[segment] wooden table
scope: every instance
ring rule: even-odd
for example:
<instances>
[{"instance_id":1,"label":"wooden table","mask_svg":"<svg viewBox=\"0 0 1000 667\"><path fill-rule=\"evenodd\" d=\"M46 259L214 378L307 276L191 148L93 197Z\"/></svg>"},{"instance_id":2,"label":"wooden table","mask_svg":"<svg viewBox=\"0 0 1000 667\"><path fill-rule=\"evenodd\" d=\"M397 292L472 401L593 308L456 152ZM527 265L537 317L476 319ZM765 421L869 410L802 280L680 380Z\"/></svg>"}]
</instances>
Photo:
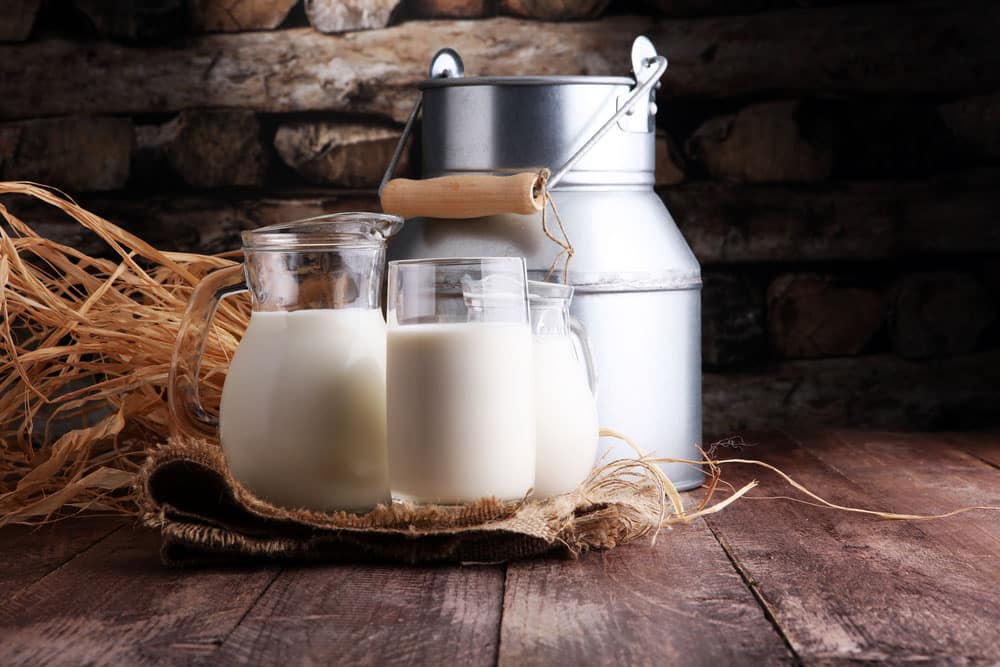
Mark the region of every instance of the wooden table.
<instances>
[{"instance_id":1,"label":"wooden table","mask_svg":"<svg viewBox=\"0 0 1000 667\"><path fill-rule=\"evenodd\" d=\"M1000 513L975 512L933 522L892 522L780 500L741 501L719 514L661 534L654 547L644 542L570 561L534 560L503 566L431 567L352 566L262 567L185 571L162 568L157 558L158 535L116 519L69 520L43 529L8 527L0 532L0 665L234 663L288 665L304 663L469 665L490 664L616 665L834 663L873 661L1000 664ZM742 453L777 465L834 502L894 511L935 512L966 505L1000 505L1000 436L827 432L789 435L772 433L749 438L756 446ZM730 468L725 476L735 484L757 477L763 482L756 495L785 495L790 491L764 470Z\"/></svg>"}]
</instances>

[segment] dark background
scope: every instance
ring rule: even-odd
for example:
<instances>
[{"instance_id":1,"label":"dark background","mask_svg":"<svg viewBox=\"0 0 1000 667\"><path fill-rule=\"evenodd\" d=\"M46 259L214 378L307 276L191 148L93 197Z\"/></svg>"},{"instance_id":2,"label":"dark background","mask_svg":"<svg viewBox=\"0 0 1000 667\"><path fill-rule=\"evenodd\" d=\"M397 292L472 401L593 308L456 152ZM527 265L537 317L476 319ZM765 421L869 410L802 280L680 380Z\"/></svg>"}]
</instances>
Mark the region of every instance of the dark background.
<instances>
[{"instance_id":1,"label":"dark background","mask_svg":"<svg viewBox=\"0 0 1000 667\"><path fill-rule=\"evenodd\" d=\"M470 74L626 74L632 37L647 33L671 62L659 96L657 188L704 266L705 423L708 434L767 425L814 424L900 428L969 428L1000 422L1000 164L1000 10L995 3L966 0L874 3L827 0L661 0L625 3L510 0L297 1L282 0L5 0L0 18L0 179L32 179L66 189L86 206L164 248L212 252L237 248L240 229L325 212L376 207L374 191L432 54L441 46L457 47ZM5 200L42 232L97 254L101 246L46 209Z\"/></svg>"}]
</instances>

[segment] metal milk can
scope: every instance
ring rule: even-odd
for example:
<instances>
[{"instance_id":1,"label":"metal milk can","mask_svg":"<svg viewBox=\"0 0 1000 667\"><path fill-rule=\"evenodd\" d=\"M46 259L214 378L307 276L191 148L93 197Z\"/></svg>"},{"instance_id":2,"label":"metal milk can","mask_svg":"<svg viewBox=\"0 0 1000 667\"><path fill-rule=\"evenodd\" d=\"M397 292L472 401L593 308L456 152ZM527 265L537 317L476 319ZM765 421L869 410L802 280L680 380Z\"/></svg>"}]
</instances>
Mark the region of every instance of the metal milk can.
<instances>
[{"instance_id":1,"label":"metal milk can","mask_svg":"<svg viewBox=\"0 0 1000 667\"><path fill-rule=\"evenodd\" d=\"M430 78L421 84L422 98L414 109L380 190L384 210L411 218L388 250L391 259L478 256L524 256L532 279L544 279L559 249L542 230L540 184L531 177L497 177L552 168L546 188L559 213L574 251L568 270L562 262L548 280L569 283L576 289L572 310L591 336L599 380L598 405L601 426L624 434L655 456L699 460L702 441L700 321L700 266L660 198L654 193L655 89L668 64L646 37L638 37L631 48L632 76L465 77L460 56L449 48L439 52L431 63ZM422 103L422 181L389 180ZM672 463L663 468L679 489L700 485L703 474L693 466ZM624 443L608 440L612 458L633 457L636 453ZM510 205L512 187L522 206Z\"/></svg>"}]
</instances>

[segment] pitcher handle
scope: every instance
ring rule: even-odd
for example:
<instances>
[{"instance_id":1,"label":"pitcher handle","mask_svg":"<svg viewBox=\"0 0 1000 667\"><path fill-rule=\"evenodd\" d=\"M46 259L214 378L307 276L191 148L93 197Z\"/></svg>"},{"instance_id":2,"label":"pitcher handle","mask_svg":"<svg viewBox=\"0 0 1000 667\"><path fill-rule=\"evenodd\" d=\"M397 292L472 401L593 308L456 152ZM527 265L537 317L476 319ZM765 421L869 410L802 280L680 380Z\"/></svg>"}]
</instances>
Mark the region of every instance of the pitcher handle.
<instances>
[{"instance_id":1,"label":"pitcher handle","mask_svg":"<svg viewBox=\"0 0 1000 667\"><path fill-rule=\"evenodd\" d=\"M580 321L574 317L570 316L569 321L570 333L579 356L583 362L586 372L588 384L592 394L596 397L598 390L598 379L591 343L585 329Z\"/></svg>"},{"instance_id":2,"label":"pitcher handle","mask_svg":"<svg viewBox=\"0 0 1000 667\"><path fill-rule=\"evenodd\" d=\"M172 358L168 382L168 403L171 420L171 434L178 435L216 436L219 418L205 410L199 396L198 381L202 357L212 321L221 298L247 290L244 273L244 266L240 264L214 271L201 280L194 290L178 331Z\"/></svg>"}]
</instances>

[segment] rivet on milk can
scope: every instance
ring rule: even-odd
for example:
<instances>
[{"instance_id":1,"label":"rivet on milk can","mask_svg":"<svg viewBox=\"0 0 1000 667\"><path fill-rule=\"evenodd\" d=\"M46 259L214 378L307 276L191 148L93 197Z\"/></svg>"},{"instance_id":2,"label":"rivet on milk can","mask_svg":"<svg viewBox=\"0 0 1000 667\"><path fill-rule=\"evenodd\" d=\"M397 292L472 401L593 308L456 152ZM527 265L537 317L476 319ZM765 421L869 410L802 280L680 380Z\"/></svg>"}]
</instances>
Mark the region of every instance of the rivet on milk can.
<instances>
[{"instance_id":1,"label":"rivet on milk can","mask_svg":"<svg viewBox=\"0 0 1000 667\"><path fill-rule=\"evenodd\" d=\"M383 210L411 219L388 250L392 259L482 256L524 256L530 278L566 282L576 288L572 311L590 333L600 382L598 405L601 426L627 435L646 451L660 457L700 460L701 431L700 266L666 208L654 191L656 87L668 64L647 38L639 36L631 51L632 77L563 76L465 77L461 57L451 49L440 50L431 63L429 79L420 84L421 98L413 110L380 189ZM422 105L422 180L389 179ZM551 271L557 248L541 227L545 193L555 206L574 250L571 263L561 262ZM703 473L686 464L665 464L664 469L680 490L699 486ZM613 459L636 455L624 443L608 442ZM546 184L539 178L542 169L552 169Z\"/></svg>"}]
</instances>

